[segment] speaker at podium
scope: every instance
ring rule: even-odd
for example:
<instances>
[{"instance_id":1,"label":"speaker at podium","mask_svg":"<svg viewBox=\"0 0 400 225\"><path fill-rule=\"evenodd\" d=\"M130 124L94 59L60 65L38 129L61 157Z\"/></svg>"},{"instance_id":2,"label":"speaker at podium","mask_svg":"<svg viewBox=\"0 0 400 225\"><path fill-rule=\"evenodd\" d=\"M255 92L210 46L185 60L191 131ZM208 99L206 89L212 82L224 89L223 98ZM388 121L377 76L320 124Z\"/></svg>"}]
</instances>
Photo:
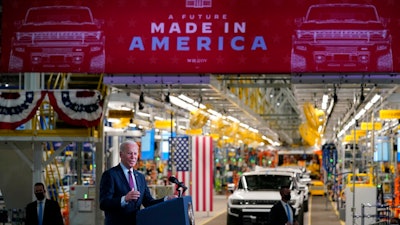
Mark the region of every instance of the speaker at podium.
<instances>
[{"instance_id":1,"label":"speaker at podium","mask_svg":"<svg viewBox=\"0 0 400 225\"><path fill-rule=\"evenodd\" d=\"M136 222L137 225L195 225L194 210L193 212L192 200L191 196L183 196L170 200L145 208L141 210L137 213Z\"/></svg>"}]
</instances>

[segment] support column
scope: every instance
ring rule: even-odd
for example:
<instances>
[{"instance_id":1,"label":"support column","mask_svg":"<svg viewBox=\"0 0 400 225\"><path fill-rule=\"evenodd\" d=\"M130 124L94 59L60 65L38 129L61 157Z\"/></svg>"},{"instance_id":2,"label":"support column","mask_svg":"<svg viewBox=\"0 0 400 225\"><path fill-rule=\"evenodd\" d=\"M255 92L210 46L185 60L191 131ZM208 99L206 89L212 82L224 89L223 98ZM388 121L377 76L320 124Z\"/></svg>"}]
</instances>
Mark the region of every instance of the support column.
<instances>
[{"instance_id":1,"label":"support column","mask_svg":"<svg viewBox=\"0 0 400 225\"><path fill-rule=\"evenodd\" d=\"M77 160L76 170L77 174L77 185L82 185L82 165L83 163L82 156L83 142L76 142Z\"/></svg>"},{"instance_id":2,"label":"support column","mask_svg":"<svg viewBox=\"0 0 400 225\"><path fill-rule=\"evenodd\" d=\"M110 159L110 168L117 165L119 162L119 136L113 136L112 139L112 149Z\"/></svg>"},{"instance_id":3,"label":"support column","mask_svg":"<svg viewBox=\"0 0 400 225\"><path fill-rule=\"evenodd\" d=\"M102 174L105 169L105 159L104 155L105 151L105 146L104 141L100 141L102 142L97 142L95 143L96 147L94 154L95 154L95 176L96 192L96 196L95 205L97 206L95 209L96 213L95 218L95 224L100 225L104 225L104 214L102 210L100 210L100 183Z\"/></svg>"},{"instance_id":4,"label":"support column","mask_svg":"<svg viewBox=\"0 0 400 225\"><path fill-rule=\"evenodd\" d=\"M35 183L40 182L44 183L44 179L43 172L44 170L42 162L43 156L43 152L42 143L40 142L33 142L32 146L33 150L33 162L32 181L32 188ZM35 197L32 191L32 198L34 201Z\"/></svg>"}]
</instances>

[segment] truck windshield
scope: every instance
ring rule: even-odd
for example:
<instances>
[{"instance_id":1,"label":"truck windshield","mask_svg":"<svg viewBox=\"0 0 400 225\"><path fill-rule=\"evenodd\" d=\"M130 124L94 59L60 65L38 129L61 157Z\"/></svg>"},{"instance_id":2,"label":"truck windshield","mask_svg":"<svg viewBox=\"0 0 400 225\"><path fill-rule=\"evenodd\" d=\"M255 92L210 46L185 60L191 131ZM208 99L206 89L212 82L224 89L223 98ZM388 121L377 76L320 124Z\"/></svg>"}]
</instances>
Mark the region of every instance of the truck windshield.
<instances>
[{"instance_id":1,"label":"truck windshield","mask_svg":"<svg viewBox=\"0 0 400 225\"><path fill-rule=\"evenodd\" d=\"M348 7L340 6L335 7L327 5L328 6L311 7L307 15L306 21L320 21L329 20L352 21L358 21L362 22L373 21L378 21L378 17L374 8L372 7L354 7L346 6Z\"/></svg>"},{"instance_id":2,"label":"truck windshield","mask_svg":"<svg viewBox=\"0 0 400 225\"><path fill-rule=\"evenodd\" d=\"M84 8L54 8L48 7L50 8L39 8L31 9L26 16L25 22L28 23L40 24L41 23L91 23L92 19L90 14L88 10Z\"/></svg>"},{"instance_id":3,"label":"truck windshield","mask_svg":"<svg viewBox=\"0 0 400 225\"><path fill-rule=\"evenodd\" d=\"M247 184L247 189L252 191L257 190L279 190L281 186L290 186L291 182L291 177L289 176L275 175L251 175L245 177L245 180ZM241 185L240 183L239 187L239 189Z\"/></svg>"}]
</instances>

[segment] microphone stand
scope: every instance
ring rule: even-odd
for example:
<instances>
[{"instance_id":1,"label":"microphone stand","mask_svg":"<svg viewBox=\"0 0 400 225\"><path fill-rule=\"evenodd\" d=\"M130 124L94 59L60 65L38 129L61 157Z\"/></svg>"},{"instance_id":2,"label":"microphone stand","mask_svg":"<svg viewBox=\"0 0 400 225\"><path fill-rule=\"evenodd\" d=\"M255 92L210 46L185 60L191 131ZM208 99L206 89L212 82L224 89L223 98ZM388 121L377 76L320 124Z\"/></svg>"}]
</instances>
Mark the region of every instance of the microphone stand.
<instances>
[{"instance_id":1,"label":"microphone stand","mask_svg":"<svg viewBox=\"0 0 400 225\"><path fill-rule=\"evenodd\" d=\"M176 189L176 190L178 193L178 197L181 197L187 189L187 187L179 185L178 186Z\"/></svg>"}]
</instances>

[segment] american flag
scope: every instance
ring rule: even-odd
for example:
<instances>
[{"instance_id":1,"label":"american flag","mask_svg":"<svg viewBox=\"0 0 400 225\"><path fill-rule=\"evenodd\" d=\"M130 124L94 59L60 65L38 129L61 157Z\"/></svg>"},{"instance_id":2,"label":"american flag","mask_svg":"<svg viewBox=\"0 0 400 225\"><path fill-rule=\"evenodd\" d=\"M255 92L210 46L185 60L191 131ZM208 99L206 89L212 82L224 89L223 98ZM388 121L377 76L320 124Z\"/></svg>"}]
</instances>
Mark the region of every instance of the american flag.
<instances>
[{"instance_id":1,"label":"american flag","mask_svg":"<svg viewBox=\"0 0 400 225\"><path fill-rule=\"evenodd\" d=\"M208 212L213 211L213 142L211 137L207 136L193 136L191 140L192 158L192 184L191 189L192 199L195 211L199 211Z\"/></svg>"},{"instance_id":2,"label":"american flag","mask_svg":"<svg viewBox=\"0 0 400 225\"><path fill-rule=\"evenodd\" d=\"M173 150L173 159L174 165L176 169L175 176L180 182L183 182L188 189L184 194L185 195L189 195L190 193L190 167L191 169L189 154L189 137L172 137L174 138L169 138L170 143Z\"/></svg>"}]
</instances>

